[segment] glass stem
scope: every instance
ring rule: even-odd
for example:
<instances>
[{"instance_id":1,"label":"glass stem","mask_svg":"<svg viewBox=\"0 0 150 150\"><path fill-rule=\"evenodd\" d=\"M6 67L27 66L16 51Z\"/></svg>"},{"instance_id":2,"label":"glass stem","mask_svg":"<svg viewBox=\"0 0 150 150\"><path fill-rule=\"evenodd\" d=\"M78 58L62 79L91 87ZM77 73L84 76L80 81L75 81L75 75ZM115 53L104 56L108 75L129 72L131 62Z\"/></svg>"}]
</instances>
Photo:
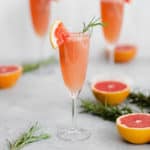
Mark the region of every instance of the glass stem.
<instances>
[{"instance_id":1,"label":"glass stem","mask_svg":"<svg viewBox=\"0 0 150 150\"><path fill-rule=\"evenodd\" d=\"M77 127L77 101L78 93L74 94L72 94L72 129L76 129Z\"/></svg>"},{"instance_id":2,"label":"glass stem","mask_svg":"<svg viewBox=\"0 0 150 150\"><path fill-rule=\"evenodd\" d=\"M109 44L107 48L108 48L109 52L109 60L110 64L114 65L115 63L115 57L114 53L115 45L113 44Z\"/></svg>"},{"instance_id":3,"label":"glass stem","mask_svg":"<svg viewBox=\"0 0 150 150\"><path fill-rule=\"evenodd\" d=\"M45 46L46 36L44 36L43 38L42 36L41 43L39 51L39 59L38 57L39 60L37 61L40 61L44 59L44 50Z\"/></svg>"}]
</instances>

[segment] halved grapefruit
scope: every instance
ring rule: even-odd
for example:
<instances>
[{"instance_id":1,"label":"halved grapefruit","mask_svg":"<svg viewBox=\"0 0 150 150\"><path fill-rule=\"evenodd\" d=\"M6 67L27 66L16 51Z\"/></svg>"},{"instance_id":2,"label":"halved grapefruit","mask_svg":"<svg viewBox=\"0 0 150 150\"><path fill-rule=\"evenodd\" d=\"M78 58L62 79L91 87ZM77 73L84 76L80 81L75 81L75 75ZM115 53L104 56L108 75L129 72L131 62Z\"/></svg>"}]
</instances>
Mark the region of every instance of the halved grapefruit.
<instances>
[{"instance_id":1,"label":"halved grapefruit","mask_svg":"<svg viewBox=\"0 0 150 150\"><path fill-rule=\"evenodd\" d=\"M132 45L120 45L116 47L115 50L115 62L124 63L124 62L128 62L132 60L133 60L136 55L137 50L136 46Z\"/></svg>"},{"instance_id":2,"label":"halved grapefruit","mask_svg":"<svg viewBox=\"0 0 150 150\"><path fill-rule=\"evenodd\" d=\"M129 95L130 89L128 85L124 83L119 81L114 81L108 80L106 81L99 81L95 83L92 85L92 89L93 93L97 100L98 100L105 104L113 105L117 105L123 102L127 97Z\"/></svg>"},{"instance_id":3,"label":"halved grapefruit","mask_svg":"<svg viewBox=\"0 0 150 150\"><path fill-rule=\"evenodd\" d=\"M118 118L116 122L117 128L119 132L123 139L131 143L136 144L142 144L150 142L150 114L144 113L134 113L132 114L124 115Z\"/></svg>"},{"instance_id":4,"label":"halved grapefruit","mask_svg":"<svg viewBox=\"0 0 150 150\"><path fill-rule=\"evenodd\" d=\"M9 66L0 66L0 88L2 88L2 89L11 87L16 84L17 81L20 77L22 73L22 67L18 65L13 65Z\"/></svg>"},{"instance_id":5,"label":"halved grapefruit","mask_svg":"<svg viewBox=\"0 0 150 150\"><path fill-rule=\"evenodd\" d=\"M69 33L62 22L60 20L56 20L51 26L50 28L50 32L49 36L50 38L50 42L52 46L52 47L56 49L58 46L62 44L69 35Z\"/></svg>"}]
</instances>

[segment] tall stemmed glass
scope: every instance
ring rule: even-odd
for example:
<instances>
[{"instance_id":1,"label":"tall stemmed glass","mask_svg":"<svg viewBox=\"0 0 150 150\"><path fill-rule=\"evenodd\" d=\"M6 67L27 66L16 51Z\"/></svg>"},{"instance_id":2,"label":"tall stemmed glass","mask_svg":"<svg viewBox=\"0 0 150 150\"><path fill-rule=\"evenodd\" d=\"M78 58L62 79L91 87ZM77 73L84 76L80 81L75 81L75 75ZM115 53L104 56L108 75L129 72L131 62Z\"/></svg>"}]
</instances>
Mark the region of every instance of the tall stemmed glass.
<instances>
[{"instance_id":1,"label":"tall stemmed glass","mask_svg":"<svg viewBox=\"0 0 150 150\"><path fill-rule=\"evenodd\" d=\"M59 46L59 53L60 63L62 74L66 87L69 89L71 97L72 97L72 127L70 128L64 128L58 129L58 135L61 139L65 140L74 141L87 139L90 135L90 133L88 130L79 128L77 125L76 121L77 113L77 107L76 105L78 97L83 85L85 79L88 61L90 37L88 33L71 33L68 38L64 41L64 43Z\"/></svg>"},{"instance_id":2,"label":"tall stemmed glass","mask_svg":"<svg viewBox=\"0 0 150 150\"><path fill-rule=\"evenodd\" d=\"M112 64L114 64L114 49L117 43L119 38L122 25L123 20L124 8L124 0L100 0L101 13L102 23L103 21L106 25L103 27L103 31L105 39L107 43L107 49L109 52L109 59Z\"/></svg>"},{"instance_id":3,"label":"tall stemmed glass","mask_svg":"<svg viewBox=\"0 0 150 150\"><path fill-rule=\"evenodd\" d=\"M53 0L31 0L29 1L30 7L31 17L34 30L36 34L41 40L41 45L39 47L39 56L38 61L42 59L43 54L43 50L46 37L47 31L48 33L48 29L50 18L50 11L51 1Z\"/></svg>"}]
</instances>

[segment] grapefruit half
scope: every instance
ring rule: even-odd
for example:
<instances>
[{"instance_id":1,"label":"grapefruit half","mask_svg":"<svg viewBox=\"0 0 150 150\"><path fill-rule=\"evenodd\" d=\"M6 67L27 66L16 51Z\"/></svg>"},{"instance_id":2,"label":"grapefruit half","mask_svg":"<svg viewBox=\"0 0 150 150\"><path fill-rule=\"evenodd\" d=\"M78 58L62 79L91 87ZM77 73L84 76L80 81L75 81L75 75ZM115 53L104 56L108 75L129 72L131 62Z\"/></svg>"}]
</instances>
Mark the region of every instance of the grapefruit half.
<instances>
[{"instance_id":1,"label":"grapefruit half","mask_svg":"<svg viewBox=\"0 0 150 150\"><path fill-rule=\"evenodd\" d=\"M136 55L137 50L136 46L132 45L120 45L116 47L115 50L115 62L123 63L128 62L132 60L133 60Z\"/></svg>"},{"instance_id":2,"label":"grapefruit half","mask_svg":"<svg viewBox=\"0 0 150 150\"><path fill-rule=\"evenodd\" d=\"M106 81L99 81L95 83L92 85L92 89L93 93L97 100L101 101L102 103L112 105L117 105L123 102L127 97L129 95L130 89L128 85L124 83L119 81L114 81L108 80Z\"/></svg>"},{"instance_id":3,"label":"grapefruit half","mask_svg":"<svg viewBox=\"0 0 150 150\"><path fill-rule=\"evenodd\" d=\"M150 114L144 113L134 113L132 114L124 115L118 118L116 122L117 128L122 138L127 141L134 144L142 144L150 142Z\"/></svg>"},{"instance_id":4,"label":"grapefruit half","mask_svg":"<svg viewBox=\"0 0 150 150\"><path fill-rule=\"evenodd\" d=\"M51 25L50 30L50 35L49 33L50 42L53 48L56 49L59 45L63 44L63 43L68 36L69 38L69 33L62 22L59 20L57 20Z\"/></svg>"},{"instance_id":5,"label":"grapefruit half","mask_svg":"<svg viewBox=\"0 0 150 150\"><path fill-rule=\"evenodd\" d=\"M12 65L10 66L0 66L0 88L2 89L9 88L16 84L17 81L20 77L22 73L22 67L18 65Z\"/></svg>"}]
</instances>

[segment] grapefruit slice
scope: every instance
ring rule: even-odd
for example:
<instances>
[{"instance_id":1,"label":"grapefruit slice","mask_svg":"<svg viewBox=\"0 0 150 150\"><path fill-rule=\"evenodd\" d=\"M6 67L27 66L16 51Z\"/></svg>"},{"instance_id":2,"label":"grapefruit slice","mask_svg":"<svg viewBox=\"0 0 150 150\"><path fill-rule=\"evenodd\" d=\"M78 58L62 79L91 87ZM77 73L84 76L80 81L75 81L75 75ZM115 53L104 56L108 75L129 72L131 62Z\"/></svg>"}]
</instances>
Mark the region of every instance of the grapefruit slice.
<instances>
[{"instance_id":1,"label":"grapefruit slice","mask_svg":"<svg viewBox=\"0 0 150 150\"><path fill-rule=\"evenodd\" d=\"M92 85L92 89L93 93L97 100L98 100L105 104L113 105L117 105L123 102L127 97L129 95L130 89L128 85L122 82L118 81L112 81L106 80L108 81L101 81L97 82Z\"/></svg>"},{"instance_id":2,"label":"grapefruit slice","mask_svg":"<svg viewBox=\"0 0 150 150\"><path fill-rule=\"evenodd\" d=\"M17 80L18 80L22 73L22 67L18 65L12 65L10 66L0 66L0 88L2 89L9 88L16 84Z\"/></svg>"},{"instance_id":3,"label":"grapefruit slice","mask_svg":"<svg viewBox=\"0 0 150 150\"><path fill-rule=\"evenodd\" d=\"M50 37L49 35L50 39L50 42L53 48L56 49L59 45L63 44L63 43L65 40L69 35L69 33L63 24L60 20L57 20L51 25L50 30Z\"/></svg>"},{"instance_id":4,"label":"grapefruit slice","mask_svg":"<svg viewBox=\"0 0 150 150\"><path fill-rule=\"evenodd\" d=\"M134 113L132 114L124 115L118 118L116 122L117 128L122 138L127 141L134 144L142 144L150 142L150 114L144 113Z\"/></svg>"},{"instance_id":5,"label":"grapefruit slice","mask_svg":"<svg viewBox=\"0 0 150 150\"><path fill-rule=\"evenodd\" d=\"M131 3L131 0L125 0L126 3Z\"/></svg>"},{"instance_id":6,"label":"grapefruit slice","mask_svg":"<svg viewBox=\"0 0 150 150\"><path fill-rule=\"evenodd\" d=\"M134 56L135 57L137 50L136 46L132 45L120 45L119 47L118 45L115 49L115 62L120 62L121 63L128 62L132 60L133 60Z\"/></svg>"}]
</instances>

